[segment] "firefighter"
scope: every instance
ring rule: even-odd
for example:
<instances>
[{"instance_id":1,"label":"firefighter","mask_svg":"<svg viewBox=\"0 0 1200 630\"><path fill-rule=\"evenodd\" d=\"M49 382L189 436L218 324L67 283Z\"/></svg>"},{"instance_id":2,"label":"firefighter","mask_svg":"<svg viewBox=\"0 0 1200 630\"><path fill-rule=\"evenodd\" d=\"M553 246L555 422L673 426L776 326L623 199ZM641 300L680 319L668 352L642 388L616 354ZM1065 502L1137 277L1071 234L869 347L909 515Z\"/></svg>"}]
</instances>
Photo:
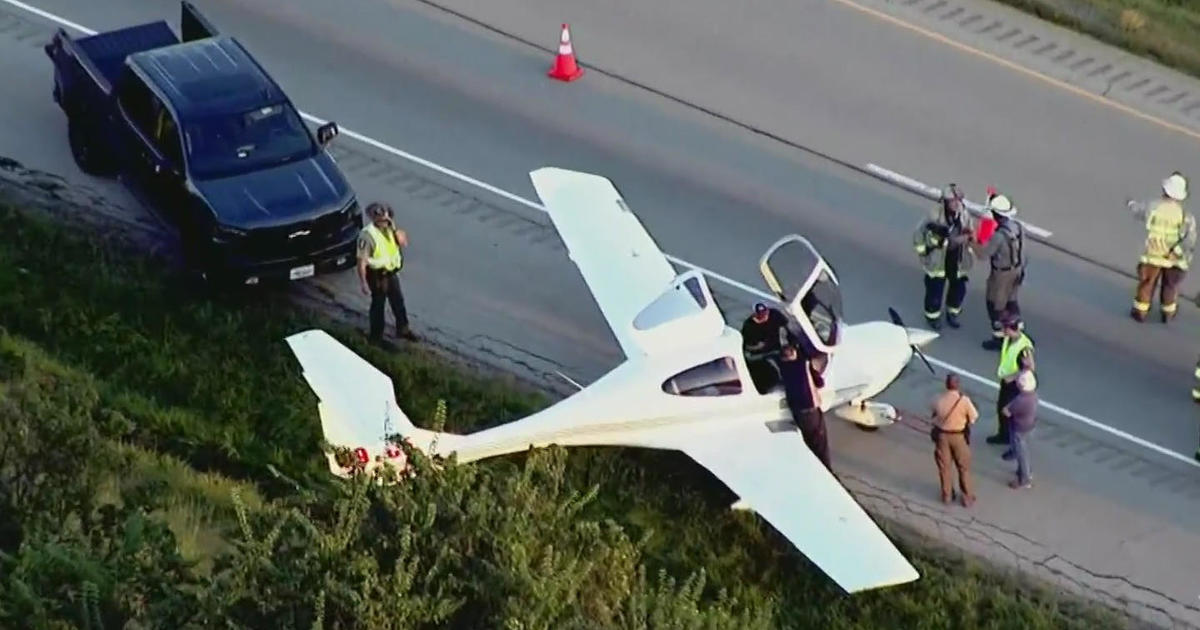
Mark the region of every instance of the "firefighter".
<instances>
[{"instance_id":1,"label":"firefighter","mask_svg":"<svg viewBox=\"0 0 1200 630\"><path fill-rule=\"evenodd\" d=\"M921 260L924 272L924 315L931 328L940 330L943 300L945 296L946 321L953 328L960 327L959 318L967 289L968 275L974 261L974 253L967 244L974 232L972 217L963 210L963 196L955 184L950 184L942 193L940 202L918 226L913 237L914 249Z\"/></svg>"},{"instance_id":2,"label":"firefighter","mask_svg":"<svg viewBox=\"0 0 1200 630\"><path fill-rule=\"evenodd\" d=\"M404 299L398 276L403 264L402 248L408 244L406 233L395 226L393 209L387 204L376 202L368 205L366 212L370 221L361 231L358 241L358 271L362 292L371 296L369 315L370 327L369 334L370 341L374 344L390 348L390 344L383 339L385 319L385 302L390 304L394 317L398 336L411 341L419 340L410 328Z\"/></svg>"},{"instance_id":3,"label":"firefighter","mask_svg":"<svg viewBox=\"0 0 1200 630\"><path fill-rule=\"evenodd\" d=\"M1138 279L1131 317L1140 322L1144 322L1150 309L1154 291L1160 282L1160 307L1163 324L1169 321L1176 315L1178 290L1187 271L1196 241L1195 217L1184 210L1181 203L1187 198L1187 181L1179 172L1175 172L1162 182L1162 194L1159 199L1149 202L1128 201L1127 205L1136 218L1144 221L1147 233L1143 252L1137 267Z\"/></svg>"},{"instance_id":4,"label":"firefighter","mask_svg":"<svg viewBox=\"0 0 1200 630\"><path fill-rule=\"evenodd\" d=\"M1000 321L1002 313L1008 313L1020 322L1020 310L1018 299L1019 288L1024 279L1026 267L1024 227L1014 218L1018 211L1006 195L993 191L988 198L988 206L997 225L996 230L985 244L981 245L975 240L970 241L979 256L990 261L990 270L986 286L986 305L992 329L992 337L982 343L984 349L992 351L1000 350L1005 338ZM1021 321L1021 330L1025 327Z\"/></svg>"}]
</instances>

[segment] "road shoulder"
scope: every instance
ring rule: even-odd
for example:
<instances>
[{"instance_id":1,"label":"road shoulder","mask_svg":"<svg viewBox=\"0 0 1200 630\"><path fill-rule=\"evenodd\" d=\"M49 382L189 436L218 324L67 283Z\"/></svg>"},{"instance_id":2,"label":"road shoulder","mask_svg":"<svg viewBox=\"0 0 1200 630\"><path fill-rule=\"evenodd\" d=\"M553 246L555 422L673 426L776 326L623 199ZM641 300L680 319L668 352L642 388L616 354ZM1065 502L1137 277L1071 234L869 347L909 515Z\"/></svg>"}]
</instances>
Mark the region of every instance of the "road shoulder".
<instances>
[{"instance_id":1,"label":"road shoulder","mask_svg":"<svg viewBox=\"0 0 1200 630\"><path fill-rule=\"evenodd\" d=\"M833 0L843 5L873 13L874 17L887 16L909 25L928 37L945 38L998 60L1007 61L1055 81L1082 89L1097 98L1123 105L1166 122L1200 134L1200 80L1144 58L1129 53L1087 35L1061 27L1005 5L987 0Z\"/></svg>"}]
</instances>

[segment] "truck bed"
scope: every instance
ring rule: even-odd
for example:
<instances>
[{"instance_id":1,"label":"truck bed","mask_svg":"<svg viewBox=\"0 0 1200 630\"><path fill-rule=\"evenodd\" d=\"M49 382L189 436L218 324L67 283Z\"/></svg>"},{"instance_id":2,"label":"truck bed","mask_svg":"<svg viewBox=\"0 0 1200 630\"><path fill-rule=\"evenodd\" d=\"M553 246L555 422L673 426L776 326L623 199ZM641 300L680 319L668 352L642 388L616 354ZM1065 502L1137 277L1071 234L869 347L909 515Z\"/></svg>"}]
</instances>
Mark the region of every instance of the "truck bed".
<instances>
[{"instance_id":1,"label":"truck bed","mask_svg":"<svg viewBox=\"0 0 1200 630\"><path fill-rule=\"evenodd\" d=\"M114 85L126 56L142 51L154 49L181 43L177 37L164 20L101 33L74 40L78 48L107 80L110 85Z\"/></svg>"}]
</instances>

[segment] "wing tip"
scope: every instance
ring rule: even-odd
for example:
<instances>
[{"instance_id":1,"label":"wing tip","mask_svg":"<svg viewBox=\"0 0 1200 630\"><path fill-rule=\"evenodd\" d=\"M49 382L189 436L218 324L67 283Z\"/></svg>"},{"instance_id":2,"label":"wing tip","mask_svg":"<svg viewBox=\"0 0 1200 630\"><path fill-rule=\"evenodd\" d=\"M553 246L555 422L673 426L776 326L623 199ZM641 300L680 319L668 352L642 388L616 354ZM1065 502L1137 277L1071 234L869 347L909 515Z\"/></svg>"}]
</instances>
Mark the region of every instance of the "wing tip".
<instances>
[{"instance_id":1,"label":"wing tip","mask_svg":"<svg viewBox=\"0 0 1200 630\"><path fill-rule=\"evenodd\" d=\"M290 345L294 347L296 343L314 336L332 338L326 331L318 328L313 328L297 332L285 337L285 341Z\"/></svg>"},{"instance_id":2,"label":"wing tip","mask_svg":"<svg viewBox=\"0 0 1200 630\"><path fill-rule=\"evenodd\" d=\"M552 196L562 189L587 185L606 185L611 188L613 193L620 197L612 180L604 176L583 171L579 171L553 166L543 166L529 172L529 176L537 194L541 198L544 205L550 204L546 196Z\"/></svg>"},{"instance_id":3,"label":"wing tip","mask_svg":"<svg viewBox=\"0 0 1200 630\"><path fill-rule=\"evenodd\" d=\"M899 571L877 576L873 579L858 581L851 585L841 585L851 595L877 590L900 586L914 582L921 578L920 573L905 559L903 569Z\"/></svg>"}]
</instances>

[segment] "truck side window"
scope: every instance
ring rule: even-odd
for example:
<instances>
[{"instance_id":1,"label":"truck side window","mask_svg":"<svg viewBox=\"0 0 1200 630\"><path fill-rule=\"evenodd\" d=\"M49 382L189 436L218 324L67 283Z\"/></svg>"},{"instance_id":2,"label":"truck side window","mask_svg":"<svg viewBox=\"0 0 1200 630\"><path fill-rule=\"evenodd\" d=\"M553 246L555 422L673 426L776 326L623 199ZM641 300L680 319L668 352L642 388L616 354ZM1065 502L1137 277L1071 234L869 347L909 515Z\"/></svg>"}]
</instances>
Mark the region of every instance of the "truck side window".
<instances>
[{"instance_id":1,"label":"truck side window","mask_svg":"<svg viewBox=\"0 0 1200 630\"><path fill-rule=\"evenodd\" d=\"M176 166L180 168L184 167L179 129L171 113L159 103L158 112L154 133L152 137L160 151Z\"/></svg>"},{"instance_id":2,"label":"truck side window","mask_svg":"<svg viewBox=\"0 0 1200 630\"><path fill-rule=\"evenodd\" d=\"M154 108L155 98L148 86L132 71L127 66L123 72L118 91L118 101L124 111L129 117L136 127L148 137L153 137L155 112Z\"/></svg>"}]
</instances>

